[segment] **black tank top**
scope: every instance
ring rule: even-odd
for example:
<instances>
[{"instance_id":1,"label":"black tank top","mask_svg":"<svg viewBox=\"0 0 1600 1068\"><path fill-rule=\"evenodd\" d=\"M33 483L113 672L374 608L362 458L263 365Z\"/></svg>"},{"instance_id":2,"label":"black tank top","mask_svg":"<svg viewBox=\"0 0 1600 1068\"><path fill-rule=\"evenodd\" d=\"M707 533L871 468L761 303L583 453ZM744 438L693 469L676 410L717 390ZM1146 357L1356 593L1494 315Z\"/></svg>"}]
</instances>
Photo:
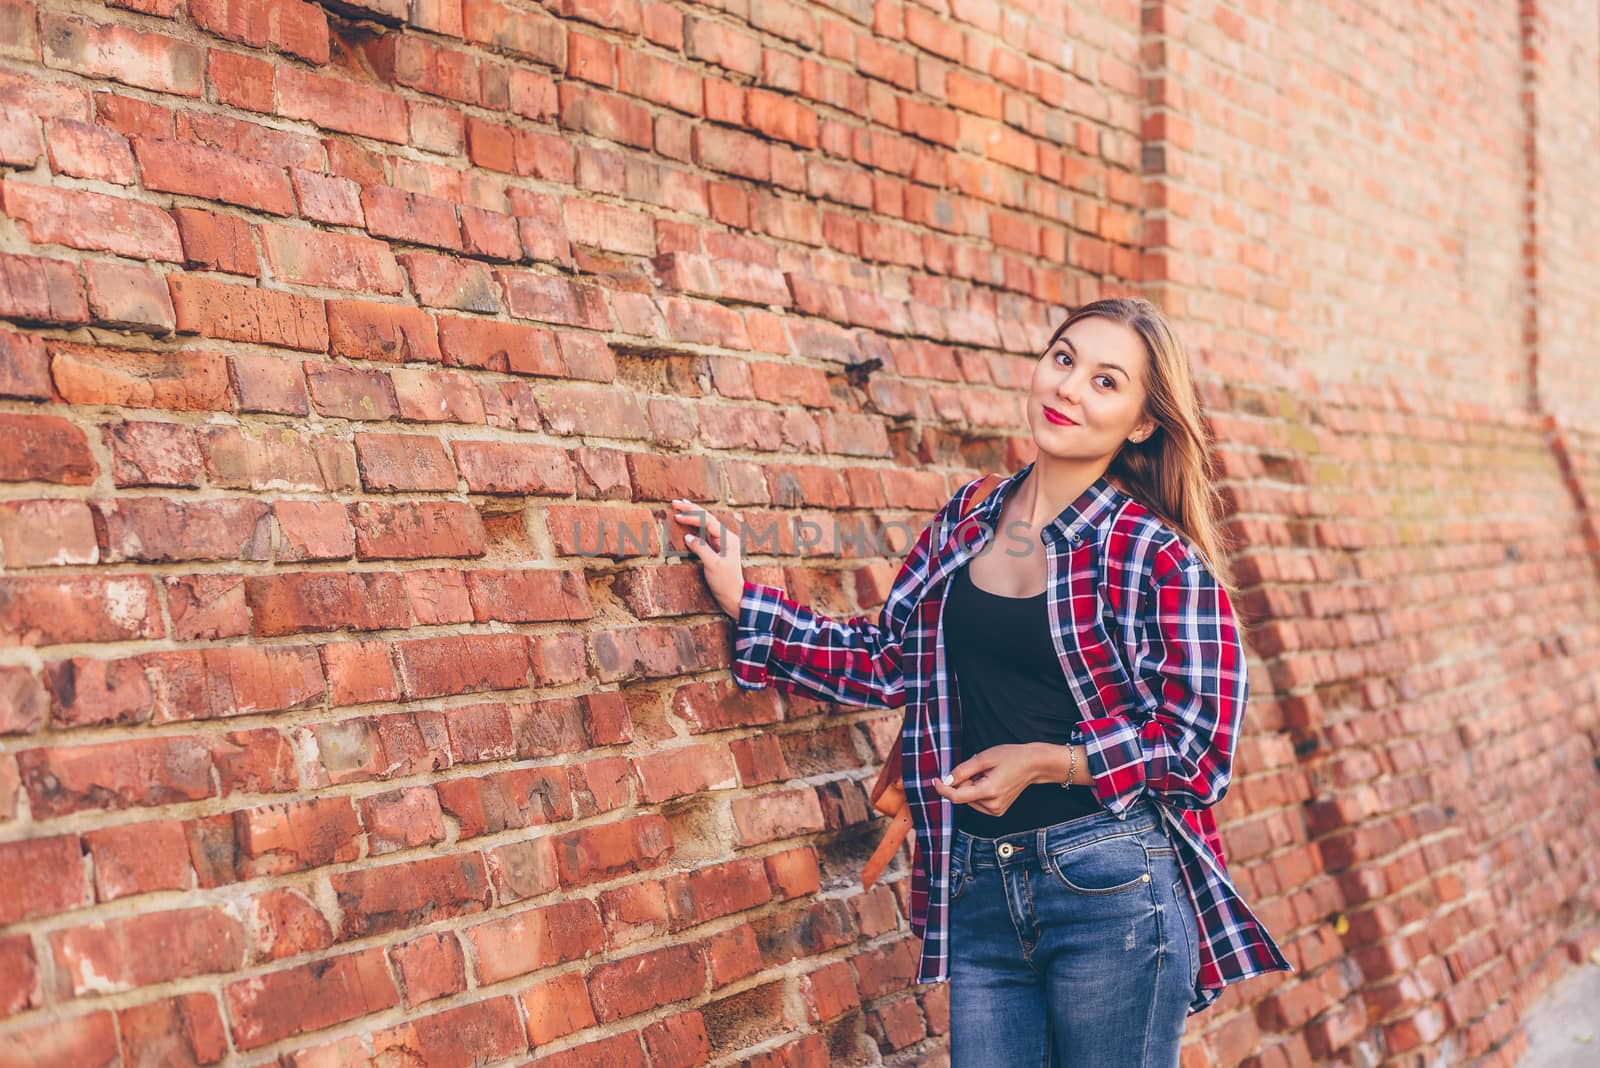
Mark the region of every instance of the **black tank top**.
<instances>
[{"instance_id":1,"label":"black tank top","mask_svg":"<svg viewBox=\"0 0 1600 1068\"><path fill-rule=\"evenodd\" d=\"M943 621L946 656L956 675L961 711L960 760L964 760L992 746L1037 741L1066 744L1081 715L1065 677L1050 634L1045 591L1032 597L1016 598L989 593L972 583L969 563L955 571L944 610ZM989 816L968 804L956 805L956 827L978 836L991 837L1046 826L1103 811L1090 787L1037 783L1025 788L1001 817Z\"/></svg>"}]
</instances>

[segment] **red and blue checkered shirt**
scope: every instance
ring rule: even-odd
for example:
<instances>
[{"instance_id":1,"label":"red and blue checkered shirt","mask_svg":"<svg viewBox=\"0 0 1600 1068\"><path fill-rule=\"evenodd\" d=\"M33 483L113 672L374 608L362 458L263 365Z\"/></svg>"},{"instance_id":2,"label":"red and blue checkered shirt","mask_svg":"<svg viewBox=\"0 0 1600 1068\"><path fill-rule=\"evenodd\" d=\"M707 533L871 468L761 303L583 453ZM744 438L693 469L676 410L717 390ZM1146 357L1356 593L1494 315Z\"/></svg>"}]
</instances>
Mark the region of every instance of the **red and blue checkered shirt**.
<instances>
[{"instance_id":1,"label":"red and blue checkered shirt","mask_svg":"<svg viewBox=\"0 0 1600 1068\"><path fill-rule=\"evenodd\" d=\"M1122 819L1140 799L1152 799L1170 830L1201 930L1200 963L1190 1015L1210 1006L1228 983L1274 970L1295 970L1242 899L1229 876L1211 808L1225 795L1249 690L1244 654L1228 597L1199 558L1167 524L1102 476L1038 535L1048 556L1048 608L1060 663L1083 716L1070 739L1085 746L1098 802ZM911 930L923 940L917 982L939 982L948 978L948 870L954 826L954 806L930 786L959 762L960 697L945 654L941 614L950 576L990 542L1004 501L1031 469L1031 463L1002 481L983 503L953 526L981 479L967 483L920 533L876 618L829 619L786 597L780 588L747 581L740 603L735 636L734 681L745 689L773 688L852 706L904 710L902 744L903 778L914 821L915 847L911 881Z\"/></svg>"}]
</instances>

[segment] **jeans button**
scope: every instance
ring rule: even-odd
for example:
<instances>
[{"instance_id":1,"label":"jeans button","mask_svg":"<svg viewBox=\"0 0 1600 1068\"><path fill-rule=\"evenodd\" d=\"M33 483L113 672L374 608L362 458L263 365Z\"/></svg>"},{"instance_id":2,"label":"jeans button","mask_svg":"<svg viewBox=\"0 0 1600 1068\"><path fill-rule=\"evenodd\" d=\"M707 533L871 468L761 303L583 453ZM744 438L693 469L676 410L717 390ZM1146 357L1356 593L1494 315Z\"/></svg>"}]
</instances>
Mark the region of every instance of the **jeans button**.
<instances>
[{"instance_id":1,"label":"jeans button","mask_svg":"<svg viewBox=\"0 0 1600 1068\"><path fill-rule=\"evenodd\" d=\"M1009 858L1016 851L1017 847L1010 843L1001 843L997 849L998 855L1002 858Z\"/></svg>"},{"instance_id":2,"label":"jeans button","mask_svg":"<svg viewBox=\"0 0 1600 1068\"><path fill-rule=\"evenodd\" d=\"M1151 874L1147 872L1141 876L1141 881L1146 882L1150 882L1152 878Z\"/></svg>"}]
</instances>

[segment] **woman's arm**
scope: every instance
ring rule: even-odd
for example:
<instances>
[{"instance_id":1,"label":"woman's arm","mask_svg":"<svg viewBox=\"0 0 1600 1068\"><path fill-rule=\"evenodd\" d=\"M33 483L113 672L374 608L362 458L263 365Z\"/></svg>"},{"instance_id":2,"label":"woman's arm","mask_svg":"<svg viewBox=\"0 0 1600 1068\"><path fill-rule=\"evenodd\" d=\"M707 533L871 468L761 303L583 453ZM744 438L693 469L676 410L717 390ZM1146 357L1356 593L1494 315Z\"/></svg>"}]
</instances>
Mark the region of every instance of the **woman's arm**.
<instances>
[{"instance_id":1,"label":"woman's arm","mask_svg":"<svg viewBox=\"0 0 1600 1068\"><path fill-rule=\"evenodd\" d=\"M904 680L900 659L902 634L927 579L933 537L942 530L948 503L932 523L924 527L902 565L876 620L860 615L839 622L788 598L780 588L747 581L740 601L735 633L734 680L743 689L760 689L770 684L780 690L861 707L894 708L904 706Z\"/></svg>"},{"instance_id":2,"label":"woman's arm","mask_svg":"<svg viewBox=\"0 0 1600 1068\"><path fill-rule=\"evenodd\" d=\"M1204 808L1222 799L1230 783L1233 755L1248 696L1248 678L1244 650L1228 596L1199 559L1176 542L1157 553L1152 576L1139 605L1141 641L1124 647L1136 694L1148 713L1143 717L1115 715L1083 720L1074 730L1070 740L1084 745L1083 761L1100 802L1113 813L1127 809L1148 789L1176 808Z\"/></svg>"}]
</instances>

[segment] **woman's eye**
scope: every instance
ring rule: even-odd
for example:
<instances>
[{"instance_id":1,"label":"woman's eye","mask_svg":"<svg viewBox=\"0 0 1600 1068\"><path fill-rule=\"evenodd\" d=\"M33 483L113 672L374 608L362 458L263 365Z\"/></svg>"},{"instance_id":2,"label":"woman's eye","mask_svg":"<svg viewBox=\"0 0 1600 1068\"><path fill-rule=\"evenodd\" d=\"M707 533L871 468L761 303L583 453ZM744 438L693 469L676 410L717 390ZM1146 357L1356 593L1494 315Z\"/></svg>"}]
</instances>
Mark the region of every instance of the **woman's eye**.
<instances>
[{"instance_id":1,"label":"woman's eye","mask_svg":"<svg viewBox=\"0 0 1600 1068\"><path fill-rule=\"evenodd\" d=\"M1105 382L1105 388L1110 389L1115 387L1115 382L1111 379L1109 375L1098 376Z\"/></svg>"}]
</instances>

